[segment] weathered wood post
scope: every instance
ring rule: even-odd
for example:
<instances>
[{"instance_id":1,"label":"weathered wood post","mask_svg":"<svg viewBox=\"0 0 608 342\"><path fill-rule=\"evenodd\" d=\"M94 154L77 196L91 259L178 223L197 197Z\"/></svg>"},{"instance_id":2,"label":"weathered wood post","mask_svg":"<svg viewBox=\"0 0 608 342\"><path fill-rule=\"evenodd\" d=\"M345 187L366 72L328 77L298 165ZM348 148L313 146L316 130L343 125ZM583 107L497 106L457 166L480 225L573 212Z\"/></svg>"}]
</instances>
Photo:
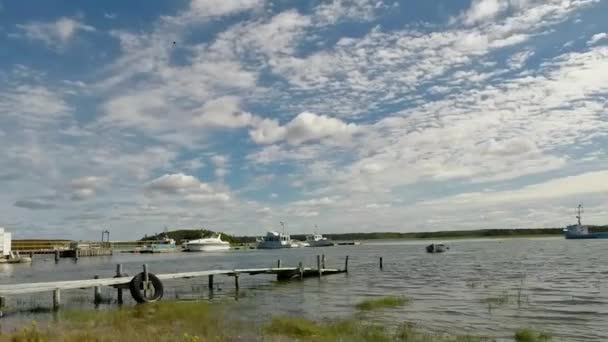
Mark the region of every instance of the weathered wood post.
<instances>
[{"instance_id":1,"label":"weathered wood post","mask_svg":"<svg viewBox=\"0 0 608 342\"><path fill-rule=\"evenodd\" d=\"M100 286L95 286L94 289L94 304L96 305L100 303L101 301L101 291ZM95 274L94 279L99 279L99 276Z\"/></svg>"},{"instance_id":2,"label":"weathered wood post","mask_svg":"<svg viewBox=\"0 0 608 342\"><path fill-rule=\"evenodd\" d=\"M380 257L379 260L379 267L382 271L383 267L383 257Z\"/></svg>"},{"instance_id":3,"label":"weathered wood post","mask_svg":"<svg viewBox=\"0 0 608 342\"><path fill-rule=\"evenodd\" d=\"M344 269L345 273L348 273L348 264L349 258L348 254L345 258L345 260Z\"/></svg>"},{"instance_id":4,"label":"weathered wood post","mask_svg":"<svg viewBox=\"0 0 608 342\"><path fill-rule=\"evenodd\" d=\"M208 286L209 290L213 291L213 280L214 276L212 274L208 276Z\"/></svg>"},{"instance_id":5,"label":"weathered wood post","mask_svg":"<svg viewBox=\"0 0 608 342\"><path fill-rule=\"evenodd\" d=\"M34 252L33 251L29 253L31 255L29 255L33 262L34 256Z\"/></svg>"},{"instance_id":6,"label":"weathered wood post","mask_svg":"<svg viewBox=\"0 0 608 342\"><path fill-rule=\"evenodd\" d=\"M57 288L53 291L53 310L55 311L59 310L60 306L60 290L61 289Z\"/></svg>"},{"instance_id":7,"label":"weathered wood post","mask_svg":"<svg viewBox=\"0 0 608 342\"><path fill-rule=\"evenodd\" d=\"M239 273L235 273L234 276L235 284L235 288L237 292L239 289Z\"/></svg>"},{"instance_id":8,"label":"weathered wood post","mask_svg":"<svg viewBox=\"0 0 608 342\"><path fill-rule=\"evenodd\" d=\"M55 250L55 262L58 263L60 258L60 252L59 250Z\"/></svg>"},{"instance_id":9,"label":"weathered wood post","mask_svg":"<svg viewBox=\"0 0 608 342\"><path fill-rule=\"evenodd\" d=\"M325 256L326 255L322 254L321 259L321 265L322 269L325 269L326 268L325 263Z\"/></svg>"},{"instance_id":10,"label":"weathered wood post","mask_svg":"<svg viewBox=\"0 0 608 342\"><path fill-rule=\"evenodd\" d=\"M318 276L321 277L322 275L321 260L321 256L319 255L317 255L317 264Z\"/></svg>"},{"instance_id":11,"label":"weathered wood post","mask_svg":"<svg viewBox=\"0 0 608 342\"><path fill-rule=\"evenodd\" d=\"M143 290L143 296L146 297L147 297L147 291L149 288L149 279L148 270L148 266L147 264L143 264L144 281L143 284L144 289Z\"/></svg>"},{"instance_id":12,"label":"weathered wood post","mask_svg":"<svg viewBox=\"0 0 608 342\"><path fill-rule=\"evenodd\" d=\"M281 259L278 259L277 262L277 268L281 268Z\"/></svg>"},{"instance_id":13,"label":"weathered wood post","mask_svg":"<svg viewBox=\"0 0 608 342\"><path fill-rule=\"evenodd\" d=\"M117 300L118 304L123 304L123 291L122 287L118 286L117 289ZM122 264L117 264L116 267L116 277L122 277Z\"/></svg>"},{"instance_id":14,"label":"weathered wood post","mask_svg":"<svg viewBox=\"0 0 608 342\"><path fill-rule=\"evenodd\" d=\"M80 256L80 252L78 248L76 248L74 252L74 255L75 261L78 261Z\"/></svg>"},{"instance_id":15,"label":"weathered wood post","mask_svg":"<svg viewBox=\"0 0 608 342\"><path fill-rule=\"evenodd\" d=\"M3 314L2 311L6 306L8 304L6 304L7 302L6 297L2 296L0 296L0 316L1 318Z\"/></svg>"},{"instance_id":16,"label":"weathered wood post","mask_svg":"<svg viewBox=\"0 0 608 342\"><path fill-rule=\"evenodd\" d=\"M300 280L302 280L304 276L304 270L302 262L299 262L298 267L299 272L300 276Z\"/></svg>"}]
</instances>

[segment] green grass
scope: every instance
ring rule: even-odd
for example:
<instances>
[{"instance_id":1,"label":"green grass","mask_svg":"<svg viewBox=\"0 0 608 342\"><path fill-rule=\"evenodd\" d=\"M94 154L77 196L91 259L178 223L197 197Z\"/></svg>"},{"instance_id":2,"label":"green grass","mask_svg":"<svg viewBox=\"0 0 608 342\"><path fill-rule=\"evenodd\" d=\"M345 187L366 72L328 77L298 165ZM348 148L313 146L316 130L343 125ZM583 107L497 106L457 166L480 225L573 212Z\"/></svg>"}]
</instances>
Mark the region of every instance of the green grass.
<instances>
[{"instance_id":1,"label":"green grass","mask_svg":"<svg viewBox=\"0 0 608 342\"><path fill-rule=\"evenodd\" d=\"M408 303L409 301L406 297L389 296L384 297L366 300L359 303L356 306L357 309L363 311L368 311L377 310L385 308L397 307L402 306Z\"/></svg>"},{"instance_id":2,"label":"green grass","mask_svg":"<svg viewBox=\"0 0 608 342\"><path fill-rule=\"evenodd\" d=\"M516 331L514 337L516 342L547 342L552 340L552 337L547 333L527 328L523 328L525 329L520 329Z\"/></svg>"}]
</instances>

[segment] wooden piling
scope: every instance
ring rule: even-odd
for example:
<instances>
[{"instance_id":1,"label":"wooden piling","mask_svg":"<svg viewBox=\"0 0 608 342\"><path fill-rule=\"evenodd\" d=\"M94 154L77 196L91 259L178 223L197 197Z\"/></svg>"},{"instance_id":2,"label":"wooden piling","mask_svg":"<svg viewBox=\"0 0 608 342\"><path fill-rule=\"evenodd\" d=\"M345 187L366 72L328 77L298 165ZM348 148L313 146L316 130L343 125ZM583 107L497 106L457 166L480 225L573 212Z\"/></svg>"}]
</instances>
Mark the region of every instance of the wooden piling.
<instances>
[{"instance_id":1,"label":"wooden piling","mask_svg":"<svg viewBox=\"0 0 608 342\"><path fill-rule=\"evenodd\" d=\"M77 247L74 252L74 257L76 261L78 261L80 256L80 251Z\"/></svg>"},{"instance_id":2,"label":"wooden piling","mask_svg":"<svg viewBox=\"0 0 608 342\"><path fill-rule=\"evenodd\" d=\"M0 296L0 312L1 314L1 310L5 307L6 307L6 297L2 296Z\"/></svg>"},{"instance_id":3,"label":"wooden piling","mask_svg":"<svg viewBox=\"0 0 608 342\"><path fill-rule=\"evenodd\" d=\"M53 291L53 310L57 311L60 307L60 288L59 290L58 288Z\"/></svg>"},{"instance_id":4,"label":"wooden piling","mask_svg":"<svg viewBox=\"0 0 608 342\"><path fill-rule=\"evenodd\" d=\"M379 260L379 267L382 271L383 267L383 257L380 257Z\"/></svg>"},{"instance_id":5,"label":"wooden piling","mask_svg":"<svg viewBox=\"0 0 608 342\"><path fill-rule=\"evenodd\" d=\"M299 272L300 276L300 280L302 280L304 276L304 270L302 262L299 262L298 267Z\"/></svg>"},{"instance_id":6,"label":"wooden piling","mask_svg":"<svg viewBox=\"0 0 608 342\"><path fill-rule=\"evenodd\" d=\"M348 264L349 258L348 254L345 258L345 260L344 269L345 273L348 273Z\"/></svg>"},{"instance_id":7,"label":"wooden piling","mask_svg":"<svg viewBox=\"0 0 608 342\"><path fill-rule=\"evenodd\" d=\"M281 259L278 259L277 262L277 268L281 268Z\"/></svg>"},{"instance_id":8,"label":"wooden piling","mask_svg":"<svg viewBox=\"0 0 608 342\"><path fill-rule=\"evenodd\" d=\"M321 268L324 269L326 268L325 263L325 256L326 255L322 254L321 259Z\"/></svg>"},{"instance_id":9,"label":"wooden piling","mask_svg":"<svg viewBox=\"0 0 608 342\"><path fill-rule=\"evenodd\" d=\"M123 290L121 286L117 287L117 300L118 304L123 304ZM116 277L122 277L122 264L117 264L116 267Z\"/></svg>"},{"instance_id":10,"label":"wooden piling","mask_svg":"<svg viewBox=\"0 0 608 342\"><path fill-rule=\"evenodd\" d=\"M317 255L317 264L318 276L321 277L322 275L321 260L321 256L319 255Z\"/></svg>"},{"instance_id":11,"label":"wooden piling","mask_svg":"<svg viewBox=\"0 0 608 342\"><path fill-rule=\"evenodd\" d=\"M213 280L214 276L213 275L209 275L208 278L208 286L209 290L213 290Z\"/></svg>"},{"instance_id":12,"label":"wooden piling","mask_svg":"<svg viewBox=\"0 0 608 342\"><path fill-rule=\"evenodd\" d=\"M55 262L58 263L60 258L60 252L59 250L55 250Z\"/></svg>"},{"instance_id":13,"label":"wooden piling","mask_svg":"<svg viewBox=\"0 0 608 342\"><path fill-rule=\"evenodd\" d=\"M101 291L100 286L95 286L94 289L94 304L98 305L101 301ZM99 276L97 275L93 277L95 278L93 279L99 279Z\"/></svg>"},{"instance_id":14,"label":"wooden piling","mask_svg":"<svg viewBox=\"0 0 608 342\"><path fill-rule=\"evenodd\" d=\"M235 273L234 275L235 285L235 290L238 291L239 289L239 273Z\"/></svg>"},{"instance_id":15,"label":"wooden piling","mask_svg":"<svg viewBox=\"0 0 608 342\"><path fill-rule=\"evenodd\" d=\"M34 252L30 252L30 255L29 255L33 262L34 256Z\"/></svg>"}]
</instances>

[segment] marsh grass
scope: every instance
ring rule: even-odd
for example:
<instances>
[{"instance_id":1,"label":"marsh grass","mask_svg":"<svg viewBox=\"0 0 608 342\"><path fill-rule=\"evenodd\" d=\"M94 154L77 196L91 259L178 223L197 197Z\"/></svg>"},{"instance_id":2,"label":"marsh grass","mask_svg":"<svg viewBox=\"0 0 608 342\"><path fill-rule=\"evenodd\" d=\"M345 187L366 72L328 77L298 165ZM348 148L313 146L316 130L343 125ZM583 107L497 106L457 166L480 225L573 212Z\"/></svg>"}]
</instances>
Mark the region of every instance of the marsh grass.
<instances>
[{"instance_id":1,"label":"marsh grass","mask_svg":"<svg viewBox=\"0 0 608 342\"><path fill-rule=\"evenodd\" d=\"M407 304L409 301L406 297L390 296L385 296L387 297L376 298L362 301L356 305L356 309L363 311L369 311L402 306Z\"/></svg>"},{"instance_id":2,"label":"marsh grass","mask_svg":"<svg viewBox=\"0 0 608 342\"><path fill-rule=\"evenodd\" d=\"M527 328L522 329L518 329L515 333L514 338L516 342L548 342L552 340L552 337L548 333Z\"/></svg>"}]
</instances>

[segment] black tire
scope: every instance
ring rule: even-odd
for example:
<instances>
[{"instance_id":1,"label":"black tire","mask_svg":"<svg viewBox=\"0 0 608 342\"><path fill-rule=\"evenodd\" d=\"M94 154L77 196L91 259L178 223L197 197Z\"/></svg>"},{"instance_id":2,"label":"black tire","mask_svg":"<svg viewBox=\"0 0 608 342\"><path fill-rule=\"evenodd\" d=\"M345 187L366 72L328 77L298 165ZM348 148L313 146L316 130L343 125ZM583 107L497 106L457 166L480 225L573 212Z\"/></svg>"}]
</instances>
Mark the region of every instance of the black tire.
<instances>
[{"instance_id":1,"label":"black tire","mask_svg":"<svg viewBox=\"0 0 608 342\"><path fill-rule=\"evenodd\" d=\"M129 285L130 292L134 300L139 303L143 303L154 302L159 300L163 297L164 293L164 288L162 282L153 274L148 272L148 278L152 286L154 295L150 296L151 290L148 291L147 296L144 296L143 288L144 278L144 273L142 272L133 277Z\"/></svg>"}]
</instances>

